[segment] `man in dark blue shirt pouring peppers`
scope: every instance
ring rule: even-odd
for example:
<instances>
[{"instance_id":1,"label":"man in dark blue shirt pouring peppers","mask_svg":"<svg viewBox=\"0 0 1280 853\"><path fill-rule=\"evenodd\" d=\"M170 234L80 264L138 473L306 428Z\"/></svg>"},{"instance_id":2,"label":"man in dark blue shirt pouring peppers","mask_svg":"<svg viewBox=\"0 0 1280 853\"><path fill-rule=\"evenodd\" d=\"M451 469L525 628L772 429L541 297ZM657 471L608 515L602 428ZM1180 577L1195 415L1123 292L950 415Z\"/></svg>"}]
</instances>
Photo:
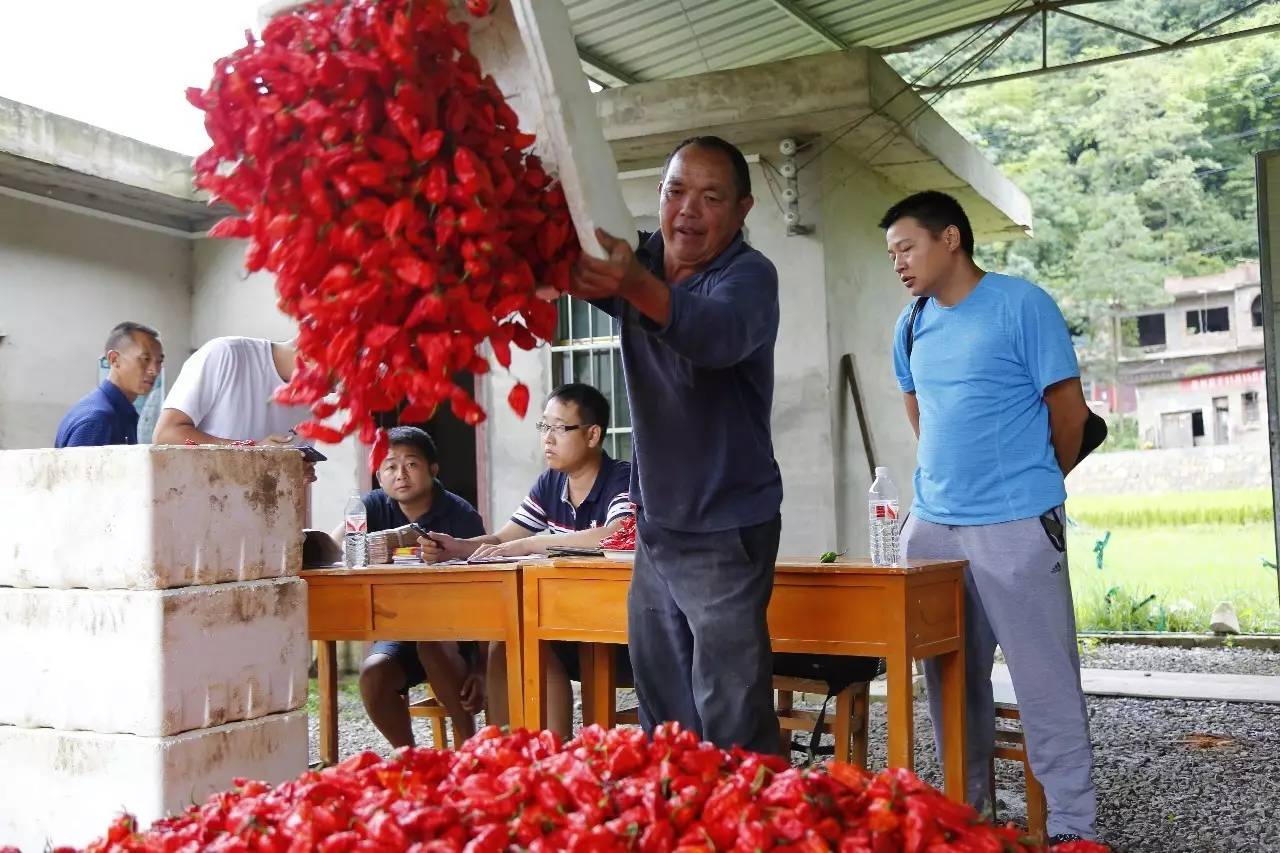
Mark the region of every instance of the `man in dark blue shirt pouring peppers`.
<instances>
[{"instance_id":1,"label":"man in dark blue shirt pouring peppers","mask_svg":"<svg viewBox=\"0 0 1280 853\"><path fill-rule=\"evenodd\" d=\"M637 505L637 555L629 597L629 640L643 725L647 732L662 721L677 721L724 748L736 744L760 752L775 752L779 741L771 687L772 660L766 618L780 533L781 478L773 453L770 423L779 314L777 273L772 263L743 240L742 226L753 204L747 161L735 146L717 137L696 137L682 142L668 158L659 188L661 231L644 239L635 252L625 240L597 231L608 258L581 257L570 289L620 320L623 363L632 415L634 459L630 494Z\"/></svg>"}]
</instances>

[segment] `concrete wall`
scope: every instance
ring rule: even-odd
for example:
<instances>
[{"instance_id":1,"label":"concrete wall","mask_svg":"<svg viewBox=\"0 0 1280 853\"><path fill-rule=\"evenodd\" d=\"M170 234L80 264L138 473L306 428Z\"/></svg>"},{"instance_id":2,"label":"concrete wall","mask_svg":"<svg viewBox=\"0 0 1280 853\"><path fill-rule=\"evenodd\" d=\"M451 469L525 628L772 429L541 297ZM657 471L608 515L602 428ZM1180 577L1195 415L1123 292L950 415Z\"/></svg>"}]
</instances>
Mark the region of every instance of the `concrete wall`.
<instances>
[{"instance_id":1,"label":"concrete wall","mask_svg":"<svg viewBox=\"0 0 1280 853\"><path fill-rule=\"evenodd\" d=\"M1067 477L1068 496L1135 494L1157 494L1169 492L1210 491L1255 488L1270 488L1271 482L1265 446L1235 446L1094 453Z\"/></svg>"},{"instance_id":2,"label":"concrete wall","mask_svg":"<svg viewBox=\"0 0 1280 853\"><path fill-rule=\"evenodd\" d=\"M780 325L775 354L775 386L772 423L775 454L782 472L784 491L781 554L813 558L828 550L841 550L839 501L833 463L839 452L833 435L831 414L840 390L829 360L826 337L833 322L829 300L831 273L823 248L832 235L815 215L805 221L816 229L809 235L787 236L783 216L766 182L765 167L755 164L752 175L756 204L748 221L751 243L773 261L779 273ZM801 172L801 199L818 193L821 175L817 169Z\"/></svg>"},{"instance_id":3,"label":"concrete wall","mask_svg":"<svg viewBox=\"0 0 1280 853\"><path fill-rule=\"evenodd\" d=\"M833 445L830 426L831 382L824 342L828 314L824 294L827 284L822 237L816 233L808 236L787 236L783 216L769 189L764 164L752 163L751 173L755 203L746 224L750 243L773 262L779 274L780 326L775 352L775 380L772 422L774 450L783 477L784 499L782 508L783 528L780 553L798 556L818 554L835 546L837 520L832 472ZM637 188L650 206L649 213L657 214L656 178L649 178ZM801 191L817 191L817 175L810 172Z\"/></svg>"},{"instance_id":4,"label":"concrete wall","mask_svg":"<svg viewBox=\"0 0 1280 853\"><path fill-rule=\"evenodd\" d=\"M243 268L244 243L240 241L201 239L193 242L192 311L191 349L197 348L211 338L232 335L268 338L274 340L287 340L296 333L295 323L277 309L273 275L261 273L250 275Z\"/></svg>"},{"instance_id":5,"label":"concrete wall","mask_svg":"<svg viewBox=\"0 0 1280 853\"><path fill-rule=\"evenodd\" d=\"M488 419L480 426L481 434L477 436L477 452L480 469L480 509L489 532L501 526L528 493L531 486L545 466L539 438L532 425L541 413L545 397L551 392L550 353L545 346L526 353L513 346L510 371L504 369L491 359L491 372L479 378L477 399L488 414ZM521 421L507 404L507 396L517 381L522 381L531 389L528 416Z\"/></svg>"},{"instance_id":6,"label":"concrete wall","mask_svg":"<svg viewBox=\"0 0 1280 853\"><path fill-rule=\"evenodd\" d=\"M828 409L833 439L836 501L835 506L839 548L860 556L868 551L868 532L865 500L871 479L852 397L838 370L844 354L851 354L870 429L876 464L888 467L899 490L902 512L912 503L916 443L903 407L903 398L893 374L891 347L894 322L909 298L894 274L877 220L903 194L841 150L834 148L824 153L820 168L827 181L817 199L810 195L809 203L820 207L819 233L823 242L827 282L827 354L834 404Z\"/></svg>"},{"instance_id":7,"label":"concrete wall","mask_svg":"<svg viewBox=\"0 0 1280 853\"><path fill-rule=\"evenodd\" d=\"M70 209L60 208L5 194L0 196L0 336L0 449L52 447L58 423L69 407L98 383L98 363L108 331L118 322L132 320L158 328L167 347L166 383L171 385L187 354L191 332L191 296L192 246L188 239Z\"/></svg>"}]
</instances>

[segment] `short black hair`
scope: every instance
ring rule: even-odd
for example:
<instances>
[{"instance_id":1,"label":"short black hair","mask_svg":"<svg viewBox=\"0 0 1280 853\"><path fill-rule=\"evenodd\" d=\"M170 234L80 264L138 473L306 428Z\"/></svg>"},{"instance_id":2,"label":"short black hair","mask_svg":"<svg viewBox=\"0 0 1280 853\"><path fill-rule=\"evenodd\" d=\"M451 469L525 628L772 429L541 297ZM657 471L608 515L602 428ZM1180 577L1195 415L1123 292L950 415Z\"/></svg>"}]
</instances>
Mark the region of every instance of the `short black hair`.
<instances>
[{"instance_id":1,"label":"short black hair","mask_svg":"<svg viewBox=\"0 0 1280 853\"><path fill-rule=\"evenodd\" d=\"M727 156L733 168L735 187L740 199L751 195L751 183L749 167L745 157L739 148L720 137L709 135L691 137L682 141L673 149L664 162L663 173L664 181L671 162L682 149L692 146L721 152Z\"/></svg>"},{"instance_id":2,"label":"short black hair","mask_svg":"<svg viewBox=\"0 0 1280 853\"><path fill-rule=\"evenodd\" d=\"M139 332L148 335L157 341L161 340L160 335L155 329L146 325L130 321L126 321L118 324L111 330L104 346L104 355L113 350L118 350L125 340L132 340L133 332Z\"/></svg>"},{"instance_id":3,"label":"short black hair","mask_svg":"<svg viewBox=\"0 0 1280 853\"><path fill-rule=\"evenodd\" d=\"M963 208L954 197L939 191L924 191L912 195L894 204L880 220L879 227L886 230L899 220L908 217L914 218L937 238L948 227L953 225L960 231L961 247L970 258L974 253L974 237L970 222Z\"/></svg>"},{"instance_id":4,"label":"short black hair","mask_svg":"<svg viewBox=\"0 0 1280 853\"><path fill-rule=\"evenodd\" d=\"M600 426L602 438L607 433L611 414L611 407L606 397L594 386L584 383L568 383L557 388L547 397L548 401L557 400L563 403L574 403L585 425Z\"/></svg>"},{"instance_id":5,"label":"short black hair","mask_svg":"<svg viewBox=\"0 0 1280 853\"><path fill-rule=\"evenodd\" d=\"M395 426L388 431L388 446L402 445L411 447L416 450L431 464L437 464L439 460L436 444L428 432L418 427L408 426Z\"/></svg>"}]
</instances>

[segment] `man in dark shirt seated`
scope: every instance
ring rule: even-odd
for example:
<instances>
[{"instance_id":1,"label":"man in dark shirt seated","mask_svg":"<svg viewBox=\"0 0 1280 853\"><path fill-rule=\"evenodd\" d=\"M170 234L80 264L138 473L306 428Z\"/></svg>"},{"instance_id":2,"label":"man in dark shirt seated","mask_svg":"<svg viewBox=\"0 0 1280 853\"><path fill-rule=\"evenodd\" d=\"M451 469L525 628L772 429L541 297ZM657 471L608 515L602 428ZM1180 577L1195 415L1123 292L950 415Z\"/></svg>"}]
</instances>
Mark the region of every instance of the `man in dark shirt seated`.
<instances>
[{"instance_id":1,"label":"man in dark shirt seated","mask_svg":"<svg viewBox=\"0 0 1280 853\"><path fill-rule=\"evenodd\" d=\"M135 322L122 322L112 329L104 348L104 354L109 366L108 377L70 409L60 423L55 440L55 447L96 446L137 443L138 413L134 405L136 400L150 392L160 374L164 359L164 352L157 330Z\"/></svg>"},{"instance_id":2,"label":"man in dark shirt seated","mask_svg":"<svg viewBox=\"0 0 1280 853\"><path fill-rule=\"evenodd\" d=\"M432 692L449 713L458 744L475 733L474 715L484 704L483 656L475 643L380 641L374 645L361 670L359 682L363 703L372 721L394 748L414 745L407 700L408 689L429 680ZM439 468L437 450L431 436L419 428L400 426L389 430L389 452L377 474L381 487L364 496L369 532L391 531L415 522L425 529L460 537L483 535L483 521L474 507L464 499L444 489L435 478ZM342 526L331 535L340 546L344 539ZM403 539L406 546L414 545L414 536Z\"/></svg>"},{"instance_id":3,"label":"man in dark shirt seated","mask_svg":"<svg viewBox=\"0 0 1280 853\"><path fill-rule=\"evenodd\" d=\"M431 537L420 540L425 560L495 556L523 556L545 552L548 547L559 546L594 548L633 514L629 491L631 472L628 462L613 459L602 449L610 418L610 404L600 391L590 385L575 383L560 387L549 396L541 419L537 424L548 466L511 518L496 534L460 539L437 527L430 527ZM548 661L547 709L548 728L567 738L572 728L572 697L568 678L578 679L577 643L555 643ZM487 672L490 722L505 726L507 705L504 643L491 643Z\"/></svg>"}]
</instances>

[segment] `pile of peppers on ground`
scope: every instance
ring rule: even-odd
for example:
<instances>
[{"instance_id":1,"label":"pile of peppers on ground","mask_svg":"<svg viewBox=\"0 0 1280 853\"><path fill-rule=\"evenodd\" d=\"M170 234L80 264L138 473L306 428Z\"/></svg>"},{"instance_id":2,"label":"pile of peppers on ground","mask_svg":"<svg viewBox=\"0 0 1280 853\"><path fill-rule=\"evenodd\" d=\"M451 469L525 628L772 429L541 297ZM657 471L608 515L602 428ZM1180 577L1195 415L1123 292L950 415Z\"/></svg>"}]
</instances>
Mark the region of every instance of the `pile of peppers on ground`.
<instances>
[{"instance_id":1,"label":"pile of peppers on ground","mask_svg":"<svg viewBox=\"0 0 1280 853\"><path fill-rule=\"evenodd\" d=\"M460 372L485 373L489 365L480 348L487 341L498 364L509 367L512 345L528 350L555 334L556 307L535 297L535 285L565 289L579 248L563 193L530 150L535 138L519 130L517 116L471 52L467 19L450 20L447 0L320 0L280 15L236 52L218 61L209 87L187 89L187 100L202 111L212 145L195 163L196 185L240 212L214 225L210 236L247 239L246 269L274 273L280 309L298 322L301 365L276 399L285 405L310 405L313 417L298 432L322 442L336 442L353 432L373 448L375 468L385 453L385 432L377 428L374 415L398 409L401 423L424 422L445 402L461 420L474 425L486 416L474 399L451 379ZM507 401L523 418L530 398L526 385L516 384ZM488 0L467 0L472 15L488 14ZM321 423L341 411L338 428Z\"/></svg>"},{"instance_id":2,"label":"pile of peppers on ground","mask_svg":"<svg viewBox=\"0 0 1280 853\"><path fill-rule=\"evenodd\" d=\"M1038 850L1016 827L995 827L900 768L875 774L841 762L811 769L792 768L781 757L721 750L672 724L659 727L650 741L639 729L589 727L565 744L550 732L505 734L488 726L457 750L403 749L384 761L372 752L360 753L331 768L310 772L276 787L238 780L237 787L141 832L127 815L115 820L105 837L88 846L90 853L133 851L398 851L490 853L501 851L842 851L848 853ZM1052 848L1059 853L1094 853L1108 849L1093 842L1073 842Z\"/></svg>"}]
</instances>

